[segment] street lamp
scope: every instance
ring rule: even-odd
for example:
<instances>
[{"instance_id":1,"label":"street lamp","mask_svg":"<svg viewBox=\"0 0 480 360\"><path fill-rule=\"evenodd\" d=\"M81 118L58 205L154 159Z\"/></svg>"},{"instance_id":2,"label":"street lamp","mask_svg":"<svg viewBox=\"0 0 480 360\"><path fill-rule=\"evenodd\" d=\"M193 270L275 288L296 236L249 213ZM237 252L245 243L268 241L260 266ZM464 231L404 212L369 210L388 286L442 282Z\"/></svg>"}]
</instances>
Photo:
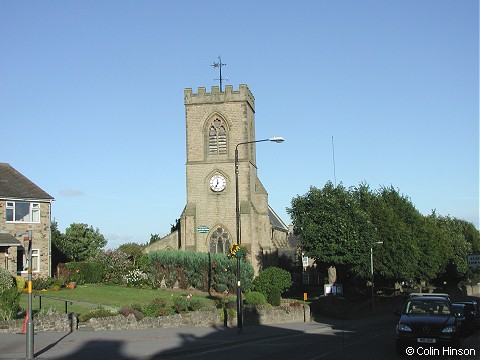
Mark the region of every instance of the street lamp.
<instances>
[{"instance_id":1,"label":"street lamp","mask_svg":"<svg viewBox=\"0 0 480 360\"><path fill-rule=\"evenodd\" d=\"M371 274L371 288L372 306L372 315L374 315L374 291L374 273L373 254L373 245L378 244L383 244L383 241L380 241L373 243L370 250L370 256Z\"/></svg>"},{"instance_id":2,"label":"street lamp","mask_svg":"<svg viewBox=\"0 0 480 360\"><path fill-rule=\"evenodd\" d=\"M23 240L28 240L27 257L28 266L27 291L28 300L26 332L26 360L34 359L34 325L32 315L32 230L28 230L27 232L17 232L14 236L28 235L28 237Z\"/></svg>"},{"instance_id":3,"label":"street lamp","mask_svg":"<svg viewBox=\"0 0 480 360\"><path fill-rule=\"evenodd\" d=\"M236 192L235 197L236 209L236 240L238 245L242 244L241 243L241 232L239 200L239 190L238 173L239 175L238 166L238 147L241 145L245 145L254 143L270 141L273 142L280 143L284 141L284 138L275 136L270 138L260 140L243 142L237 144L235 148L235 188ZM237 257L237 270L236 268L237 276L237 322L238 332L242 333L243 325L243 319L241 301L242 303L241 286L240 257Z\"/></svg>"}]
</instances>

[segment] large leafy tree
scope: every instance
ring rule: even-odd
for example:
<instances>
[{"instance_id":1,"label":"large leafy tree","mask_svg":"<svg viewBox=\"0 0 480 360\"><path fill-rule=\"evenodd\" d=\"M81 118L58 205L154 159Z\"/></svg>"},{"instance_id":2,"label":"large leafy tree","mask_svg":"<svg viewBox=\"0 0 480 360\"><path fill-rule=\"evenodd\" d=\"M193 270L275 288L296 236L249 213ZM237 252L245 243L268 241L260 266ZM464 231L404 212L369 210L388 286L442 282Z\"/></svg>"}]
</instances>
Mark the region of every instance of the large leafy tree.
<instances>
[{"instance_id":1,"label":"large leafy tree","mask_svg":"<svg viewBox=\"0 0 480 360\"><path fill-rule=\"evenodd\" d=\"M334 187L329 181L322 189L311 187L308 193L293 199L291 208L287 209L292 218L295 231L301 240L303 251L319 263L329 266L341 266L350 273L366 278L370 277L370 248L374 253L376 274L391 282L398 281L445 281L447 273L448 282L455 283L470 276L475 277L477 272L467 269L466 258L468 253L480 252L480 232L470 223L450 217L440 217L435 214L424 216L417 210L409 198L391 186L372 191L367 184L362 183L356 188L345 189L342 185Z\"/></svg>"},{"instance_id":2,"label":"large leafy tree","mask_svg":"<svg viewBox=\"0 0 480 360\"><path fill-rule=\"evenodd\" d=\"M71 261L83 261L88 259L106 246L107 241L99 231L99 230L85 224L79 223L72 223L66 230L64 234L56 245L57 248Z\"/></svg>"},{"instance_id":3,"label":"large leafy tree","mask_svg":"<svg viewBox=\"0 0 480 360\"><path fill-rule=\"evenodd\" d=\"M346 267L361 275L366 276L368 272L368 256L374 229L368 218L368 214L363 211L359 205L359 199L350 191L346 189L341 185L335 186L329 181L322 190L312 186L307 194L295 197L292 201L291 207L286 210L291 216L295 231L301 240L302 248L306 255L328 266L341 267Z\"/></svg>"}]
</instances>

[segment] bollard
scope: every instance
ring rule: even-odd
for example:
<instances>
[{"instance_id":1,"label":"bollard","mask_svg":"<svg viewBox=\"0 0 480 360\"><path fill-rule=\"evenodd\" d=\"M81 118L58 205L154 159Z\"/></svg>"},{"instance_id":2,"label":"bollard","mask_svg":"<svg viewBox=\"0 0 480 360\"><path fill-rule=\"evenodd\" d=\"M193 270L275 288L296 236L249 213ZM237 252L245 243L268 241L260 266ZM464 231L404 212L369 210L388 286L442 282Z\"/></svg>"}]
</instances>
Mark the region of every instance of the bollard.
<instances>
[{"instance_id":1,"label":"bollard","mask_svg":"<svg viewBox=\"0 0 480 360\"><path fill-rule=\"evenodd\" d=\"M69 314L70 326L70 331L72 332L76 331L77 327L77 323L78 323L76 315L73 311L72 313Z\"/></svg>"}]
</instances>

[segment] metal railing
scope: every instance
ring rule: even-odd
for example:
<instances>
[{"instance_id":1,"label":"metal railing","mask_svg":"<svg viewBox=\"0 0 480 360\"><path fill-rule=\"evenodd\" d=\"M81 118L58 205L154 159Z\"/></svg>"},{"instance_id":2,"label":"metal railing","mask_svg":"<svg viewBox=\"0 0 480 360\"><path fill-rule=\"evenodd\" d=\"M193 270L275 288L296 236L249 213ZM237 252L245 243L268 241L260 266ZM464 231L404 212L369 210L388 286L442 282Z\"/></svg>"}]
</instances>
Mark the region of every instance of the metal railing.
<instances>
[{"instance_id":1,"label":"metal railing","mask_svg":"<svg viewBox=\"0 0 480 360\"><path fill-rule=\"evenodd\" d=\"M42 298L50 300L59 301L63 301L65 304L65 313L68 313L68 304L72 305L75 304L81 304L91 306L100 307L104 307L105 305L90 302L73 300L66 299L54 297L47 296L35 294L32 296L35 297L39 298L39 310L41 310L42 306Z\"/></svg>"}]
</instances>

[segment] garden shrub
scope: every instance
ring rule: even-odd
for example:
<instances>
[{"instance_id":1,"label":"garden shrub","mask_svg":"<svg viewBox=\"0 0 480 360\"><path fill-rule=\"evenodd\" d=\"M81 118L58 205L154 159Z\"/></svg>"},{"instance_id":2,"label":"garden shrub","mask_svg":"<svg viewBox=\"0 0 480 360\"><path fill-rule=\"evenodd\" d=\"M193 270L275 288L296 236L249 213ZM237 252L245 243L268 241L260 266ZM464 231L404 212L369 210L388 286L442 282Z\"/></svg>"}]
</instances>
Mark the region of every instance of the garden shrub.
<instances>
[{"instance_id":1,"label":"garden shrub","mask_svg":"<svg viewBox=\"0 0 480 360\"><path fill-rule=\"evenodd\" d=\"M195 298L190 298L189 303L189 311L195 311L199 310L204 307L205 307L205 303L201 298L193 297Z\"/></svg>"},{"instance_id":2,"label":"garden shrub","mask_svg":"<svg viewBox=\"0 0 480 360\"><path fill-rule=\"evenodd\" d=\"M215 302L216 308L221 309L236 309L236 297L228 296L229 297L224 297L216 296L214 300Z\"/></svg>"},{"instance_id":3,"label":"garden shrub","mask_svg":"<svg viewBox=\"0 0 480 360\"><path fill-rule=\"evenodd\" d=\"M51 286L54 280L54 279L46 277L36 277L32 279L32 289L37 291L49 289Z\"/></svg>"},{"instance_id":4,"label":"garden shrub","mask_svg":"<svg viewBox=\"0 0 480 360\"><path fill-rule=\"evenodd\" d=\"M120 310L120 314L121 314L126 317L130 314L133 314L135 317L137 321L141 320L144 316L142 312L139 310L132 307L124 307Z\"/></svg>"},{"instance_id":5,"label":"garden shrub","mask_svg":"<svg viewBox=\"0 0 480 360\"><path fill-rule=\"evenodd\" d=\"M245 300L247 305L258 306L266 305L267 301L264 294L260 292L253 291L248 293L245 296Z\"/></svg>"},{"instance_id":6,"label":"garden shrub","mask_svg":"<svg viewBox=\"0 0 480 360\"><path fill-rule=\"evenodd\" d=\"M185 297L181 296L174 299L174 303L173 307L176 313L177 312L178 313L185 312L189 310L189 306L188 299Z\"/></svg>"},{"instance_id":7,"label":"garden shrub","mask_svg":"<svg viewBox=\"0 0 480 360\"><path fill-rule=\"evenodd\" d=\"M201 298L195 297L191 294L188 295L184 297L183 296L174 298L174 303L173 307L175 311L177 313L189 311L196 311L200 309L205 306L205 303Z\"/></svg>"},{"instance_id":8,"label":"garden shrub","mask_svg":"<svg viewBox=\"0 0 480 360\"><path fill-rule=\"evenodd\" d=\"M217 292L235 292L236 276L236 259L230 259L224 254L217 254L190 252L170 250L161 250L148 253L148 267L150 270L152 285L155 289L161 286L162 281L165 281L165 286L171 288L178 282L179 287L184 288L193 287L202 291L208 291L213 290ZM249 262L242 260L241 273L241 279L244 291L248 291L251 287L253 276L253 267Z\"/></svg>"},{"instance_id":9,"label":"garden shrub","mask_svg":"<svg viewBox=\"0 0 480 360\"><path fill-rule=\"evenodd\" d=\"M11 287L0 292L0 320L10 320L14 318L20 309L19 302L19 297L20 295L16 286L9 286ZM13 284L13 279L12 282Z\"/></svg>"},{"instance_id":10,"label":"garden shrub","mask_svg":"<svg viewBox=\"0 0 480 360\"><path fill-rule=\"evenodd\" d=\"M105 277L105 266L99 262L71 262L65 264L68 273L66 282L76 282L78 285L87 284L101 283Z\"/></svg>"},{"instance_id":11,"label":"garden shrub","mask_svg":"<svg viewBox=\"0 0 480 360\"><path fill-rule=\"evenodd\" d=\"M117 249L118 250L112 250L100 251L93 257L89 261L89 262L101 264L103 268L103 279L97 282L103 281L110 282L114 284L123 284L123 276L126 272L132 268L133 264L129 259L129 255Z\"/></svg>"},{"instance_id":12,"label":"garden shrub","mask_svg":"<svg viewBox=\"0 0 480 360\"><path fill-rule=\"evenodd\" d=\"M22 292L25 287L26 283L25 279L21 276L17 275L16 277L15 275L15 280L18 292Z\"/></svg>"},{"instance_id":13,"label":"garden shrub","mask_svg":"<svg viewBox=\"0 0 480 360\"><path fill-rule=\"evenodd\" d=\"M281 297L281 293L289 288L292 284L291 275L288 271L275 267L271 267L262 271L257 278L255 278L253 282L253 286L254 290L263 293L268 302L273 305L276 306L280 305Z\"/></svg>"},{"instance_id":14,"label":"garden shrub","mask_svg":"<svg viewBox=\"0 0 480 360\"><path fill-rule=\"evenodd\" d=\"M267 302L273 306L280 306L281 304L281 294L279 290L277 289L271 289L268 294L267 301Z\"/></svg>"},{"instance_id":15,"label":"garden shrub","mask_svg":"<svg viewBox=\"0 0 480 360\"><path fill-rule=\"evenodd\" d=\"M146 273L138 269L128 271L122 278L123 278L123 284L130 287L139 287L147 283L148 281L148 277Z\"/></svg>"},{"instance_id":16,"label":"garden shrub","mask_svg":"<svg viewBox=\"0 0 480 360\"><path fill-rule=\"evenodd\" d=\"M174 311L172 307L167 306L166 302L161 298L157 298L155 299L154 299L148 304L143 307L142 306L142 311L145 317L155 317L160 316L173 315Z\"/></svg>"},{"instance_id":17,"label":"garden shrub","mask_svg":"<svg viewBox=\"0 0 480 360\"><path fill-rule=\"evenodd\" d=\"M9 271L4 269L0 269L0 292L7 290L16 285L14 281L14 277L8 272Z\"/></svg>"}]
</instances>

